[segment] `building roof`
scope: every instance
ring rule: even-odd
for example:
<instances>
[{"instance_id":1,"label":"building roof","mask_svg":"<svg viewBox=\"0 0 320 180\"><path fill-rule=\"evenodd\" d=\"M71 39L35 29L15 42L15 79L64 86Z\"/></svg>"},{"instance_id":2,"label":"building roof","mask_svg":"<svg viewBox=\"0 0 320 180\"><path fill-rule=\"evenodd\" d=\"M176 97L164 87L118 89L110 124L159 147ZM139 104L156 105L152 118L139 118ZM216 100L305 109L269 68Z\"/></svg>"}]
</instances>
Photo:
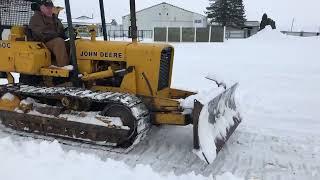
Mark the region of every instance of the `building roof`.
<instances>
[{"instance_id":1,"label":"building roof","mask_svg":"<svg viewBox=\"0 0 320 180\"><path fill-rule=\"evenodd\" d=\"M187 10L183 8L177 6L164 2L158 4L145 8L140 10L135 13L137 13L147 10L160 5L167 5L171 6L175 8L181 9L181 10L196 14L206 17L206 16L199 13L193 12L189 10ZM130 16L130 14L128 14L122 17Z\"/></svg>"},{"instance_id":2,"label":"building roof","mask_svg":"<svg viewBox=\"0 0 320 180\"><path fill-rule=\"evenodd\" d=\"M74 19L83 20L93 19L93 17L83 16L85 15L81 16Z\"/></svg>"},{"instance_id":3,"label":"building roof","mask_svg":"<svg viewBox=\"0 0 320 180\"><path fill-rule=\"evenodd\" d=\"M99 17L93 18L88 17L84 16L81 16L77 18L72 18L73 24L82 25L90 25L94 24L97 25L101 24L101 19ZM62 19L62 23L67 23L67 21L66 17L61 17L61 16L58 18Z\"/></svg>"}]
</instances>

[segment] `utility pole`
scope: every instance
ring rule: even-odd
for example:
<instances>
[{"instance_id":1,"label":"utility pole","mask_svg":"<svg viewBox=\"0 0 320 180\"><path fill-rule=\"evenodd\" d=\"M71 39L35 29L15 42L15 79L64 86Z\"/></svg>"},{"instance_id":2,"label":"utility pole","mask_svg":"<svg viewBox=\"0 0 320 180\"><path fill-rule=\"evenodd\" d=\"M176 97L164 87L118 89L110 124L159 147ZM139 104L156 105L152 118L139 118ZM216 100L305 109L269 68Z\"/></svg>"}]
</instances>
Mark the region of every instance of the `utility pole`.
<instances>
[{"instance_id":1,"label":"utility pole","mask_svg":"<svg viewBox=\"0 0 320 180\"><path fill-rule=\"evenodd\" d=\"M295 18L293 18L291 27L291 31L292 33L293 29Z\"/></svg>"}]
</instances>

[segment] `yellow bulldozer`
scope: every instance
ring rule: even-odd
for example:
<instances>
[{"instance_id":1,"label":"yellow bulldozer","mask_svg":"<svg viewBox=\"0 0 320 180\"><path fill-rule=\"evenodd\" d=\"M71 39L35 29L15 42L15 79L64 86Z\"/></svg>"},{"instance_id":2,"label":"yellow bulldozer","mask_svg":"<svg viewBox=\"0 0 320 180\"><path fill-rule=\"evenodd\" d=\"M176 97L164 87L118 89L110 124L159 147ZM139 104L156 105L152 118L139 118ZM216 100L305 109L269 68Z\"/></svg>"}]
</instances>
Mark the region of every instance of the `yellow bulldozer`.
<instances>
[{"instance_id":1,"label":"yellow bulldozer","mask_svg":"<svg viewBox=\"0 0 320 180\"><path fill-rule=\"evenodd\" d=\"M174 47L168 44L146 43L137 42L136 9L134 0L130 0L131 26L129 32L132 42L124 42L108 41L106 27L103 0L99 0L104 40L96 40L96 32L94 28L90 29L91 39L75 38L74 28L68 28L70 48L70 57L72 68L60 68L53 66L54 57L43 42L33 42L28 26L28 22L33 13L36 0L2 0L1 5L1 20L0 29L10 29L9 40L0 40L0 77L7 79L8 83L0 86L0 121L4 127L28 134L46 136L102 146L125 148L131 148L144 138L152 125L169 125L182 126L193 125L194 143L194 148L201 150L202 146L199 136L200 129L198 125L201 121L209 122L211 128L221 128L221 124L225 125L219 136L214 137L214 145L217 154L242 120L236 108L234 96L237 84L227 89L207 104L203 105L195 99L194 108L188 113L180 104L180 100L187 98L197 93L171 88L174 54ZM65 8L69 27L73 27L69 0L65 0ZM235 112L232 117L223 117L228 110ZM11 73L20 73L20 78L15 80ZM198 119L203 116L207 119ZM15 19L11 16L15 14Z\"/></svg>"}]
</instances>

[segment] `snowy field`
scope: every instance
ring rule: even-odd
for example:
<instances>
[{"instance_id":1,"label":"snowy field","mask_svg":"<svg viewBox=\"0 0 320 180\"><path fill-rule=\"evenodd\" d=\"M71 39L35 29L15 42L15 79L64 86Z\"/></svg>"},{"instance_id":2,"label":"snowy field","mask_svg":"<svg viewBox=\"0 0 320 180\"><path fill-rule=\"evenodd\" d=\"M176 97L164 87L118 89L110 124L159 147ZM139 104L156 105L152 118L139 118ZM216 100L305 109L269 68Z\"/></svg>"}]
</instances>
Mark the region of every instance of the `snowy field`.
<instances>
[{"instance_id":1,"label":"snowy field","mask_svg":"<svg viewBox=\"0 0 320 180\"><path fill-rule=\"evenodd\" d=\"M241 107L243 121L212 165L208 165L199 159L192 151L192 127L172 127L168 126L154 127L145 141L141 142L130 154L119 154L103 151L63 145L53 142L47 142L9 135L0 131L0 179L10 180L27 179L33 180L48 179L117 179L211 179L223 180L236 179L231 173L244 179L257 180L289 179L306 180L320 180L320 121L318 115L320 104L320 84L320 58L319 51L320 37L309 38L289 37L275 31L265 31L249 39L243 40L231 40L224 43L197 43L173 44L175 48L175 60L173 78L173 87L199 91L203 93L208 93L215 87L214 83L203 77L210 75L219 77L230 85L235 82L239 82L240 86L237 92L237 100Z\"/></svg>"}]
</instances>

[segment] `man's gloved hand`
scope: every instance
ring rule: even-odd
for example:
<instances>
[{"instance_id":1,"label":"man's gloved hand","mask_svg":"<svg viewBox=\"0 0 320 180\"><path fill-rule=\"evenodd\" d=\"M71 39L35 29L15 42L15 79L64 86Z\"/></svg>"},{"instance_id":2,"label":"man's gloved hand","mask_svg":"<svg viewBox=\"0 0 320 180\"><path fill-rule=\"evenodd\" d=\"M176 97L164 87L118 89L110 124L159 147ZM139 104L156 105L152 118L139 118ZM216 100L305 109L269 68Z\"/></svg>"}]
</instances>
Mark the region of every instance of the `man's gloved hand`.
<instances>
[{"instance_id":1,"label":"man's gloved hand","mask_svg":"<svg viewBox=\"0 0 320 180\"><path fill-rule=\"evenodd\" d=\"M65 32L61 32L59 35L59 37L65 40L69 38L67 37Z\"/></svg>"}]
</instances>

